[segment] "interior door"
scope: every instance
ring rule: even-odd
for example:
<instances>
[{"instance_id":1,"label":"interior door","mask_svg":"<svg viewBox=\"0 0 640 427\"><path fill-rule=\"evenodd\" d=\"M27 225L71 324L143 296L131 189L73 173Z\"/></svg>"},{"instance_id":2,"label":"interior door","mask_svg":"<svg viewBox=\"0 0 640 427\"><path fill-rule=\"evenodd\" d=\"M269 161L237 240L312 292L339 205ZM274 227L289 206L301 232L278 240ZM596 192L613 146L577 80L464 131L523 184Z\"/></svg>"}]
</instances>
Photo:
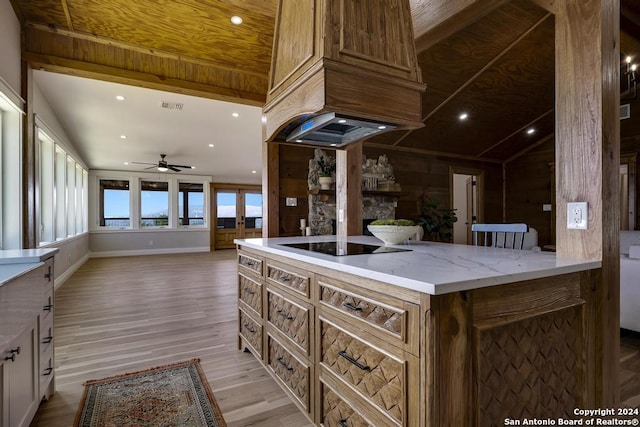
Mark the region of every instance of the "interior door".
<instances>
[{"instance_id":1,"label":"interior door","mask_svg":"<svg viewBox=\"0 0 640 427\"><path fill-rule=\"evenodd\" d=\"M219 189L215 191L215 203L214 212L216 213L214 239L214 249L235 248L234 239L262 237L262 193L258 190L234 189Z\"/></svg>"}]
</instances>

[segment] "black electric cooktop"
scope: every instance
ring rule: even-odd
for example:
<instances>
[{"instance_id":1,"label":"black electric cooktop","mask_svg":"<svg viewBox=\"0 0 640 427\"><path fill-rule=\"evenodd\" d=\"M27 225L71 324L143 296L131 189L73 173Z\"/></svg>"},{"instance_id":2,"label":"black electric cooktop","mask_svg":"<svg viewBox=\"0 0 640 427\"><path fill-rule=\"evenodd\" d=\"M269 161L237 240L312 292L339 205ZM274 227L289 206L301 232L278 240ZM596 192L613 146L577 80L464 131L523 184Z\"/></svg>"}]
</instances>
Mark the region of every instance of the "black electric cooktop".
<instances>
[{"instance_id":1,"label":"black electric cooktop","mask_svg":"<svg viewBox=\"0 0 640 427\"><path fill-rule=\"evenodd\" d=\"M281 244L281 245L294 248L336 256L373 254L412 251L409 249L403 249L394 247L373 245L348 242L339 246L336 241L330 241L328 242L298 243Z\"/></svg>"}]
</instances>

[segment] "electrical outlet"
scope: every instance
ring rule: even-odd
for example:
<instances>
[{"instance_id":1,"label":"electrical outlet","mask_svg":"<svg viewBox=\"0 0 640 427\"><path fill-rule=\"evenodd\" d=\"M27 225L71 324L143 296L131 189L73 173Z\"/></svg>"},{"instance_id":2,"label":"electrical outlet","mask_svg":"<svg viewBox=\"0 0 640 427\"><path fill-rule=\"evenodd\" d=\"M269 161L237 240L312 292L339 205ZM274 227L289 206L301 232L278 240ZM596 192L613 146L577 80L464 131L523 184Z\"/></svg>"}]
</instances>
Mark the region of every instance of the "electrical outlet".
<instances>
[{"instance_id":1,"label":"electrical outlet","mask_svg":"<svg viewBox=\"0 0 640 427\"><path fill-rule=\"evenodd\" d=\"M550 204L544 204L542 205L543 209L543 212L548 212L552 211L552 204L548 203Z\"/></svg>"},{"instance_id":2,"label":"electrical outlet","mask_svg":"<svg viewBox=\"0 0 640 427\"><path fill-rule=\"evenodd\" d=\"M581 229L586 230L588 227L588 206L587 202L571 202L567 204L567 229Z\"/></svg>"}]
</instances>

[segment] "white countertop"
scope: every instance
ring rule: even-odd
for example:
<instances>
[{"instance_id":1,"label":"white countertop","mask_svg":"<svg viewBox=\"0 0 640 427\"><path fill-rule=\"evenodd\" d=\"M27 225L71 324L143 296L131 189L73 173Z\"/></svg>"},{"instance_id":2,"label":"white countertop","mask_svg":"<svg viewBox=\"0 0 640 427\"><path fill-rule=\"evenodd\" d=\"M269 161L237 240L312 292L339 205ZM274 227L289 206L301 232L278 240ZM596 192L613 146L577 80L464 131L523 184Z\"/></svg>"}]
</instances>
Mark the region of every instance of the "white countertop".
<instances>
[{"instance_id":1,"label":"white countertop","mask_svg":"<svg viewBox=\"0 0 640 427\"><path fill-rule=\"evenodd\" d=\"M431 242L417 242L392 246L412 250L408 252L399 252L362 255L334 256L283 246L282 243L295 243L335 241L336 236L314 236L312 237L293 237L246 239L235 239L236 244L268 253L287 257L319 266L368 278L429 294L436 295L564 274L592 269L601 268L601 261L589 261L567 258L559 258L554 253L526 251ZM364 236L349 236L348 241L382 246L382 242L374 237Z\"/></svg>"},{"instance_id":2,"label":"white countertop","mask_svg":"<svg viewBox=\"0 0 640 427\"><path fill-rule=\"evenodd\" d=\"M53 256L60 251L56 248L44 249L0 250L0 286L26 273L40 265L45 260Z\"/></svg>"}]
</instances>

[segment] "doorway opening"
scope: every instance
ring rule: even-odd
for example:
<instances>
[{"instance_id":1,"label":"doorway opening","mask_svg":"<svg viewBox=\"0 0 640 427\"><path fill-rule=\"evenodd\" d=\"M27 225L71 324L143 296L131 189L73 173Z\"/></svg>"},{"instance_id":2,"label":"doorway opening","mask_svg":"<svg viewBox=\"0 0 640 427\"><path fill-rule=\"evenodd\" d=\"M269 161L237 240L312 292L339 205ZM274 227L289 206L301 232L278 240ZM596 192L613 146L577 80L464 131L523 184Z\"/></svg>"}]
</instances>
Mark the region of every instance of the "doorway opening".
<instances>
[{"instance_id":1,"label":"doorway opening","mask_svg":"<svg viewBox=\"0 0 640 427\"><path fill-rule=\"evenodd\" d=\"M214 219L211 231L211 250L235 248L234 239L262 237L262 195L260 186L237 186L213 187L212 210Z\"/></svg>"},{"instance_id":2,"label":"doorway opening","mask_svg":"<svg viewBox=\"0 0 640 427\"><path fill-rule=\"evenodd\" d=\"M453 243L460 244L473 244L473 238L471 228L472 224L480 222L481 201L481 185L483 172L481 170L469 169L458 169L452 168L450 172L451 204L456 213L457 221L454 225L453 232Z\"/></svg>"}]
</instances>

